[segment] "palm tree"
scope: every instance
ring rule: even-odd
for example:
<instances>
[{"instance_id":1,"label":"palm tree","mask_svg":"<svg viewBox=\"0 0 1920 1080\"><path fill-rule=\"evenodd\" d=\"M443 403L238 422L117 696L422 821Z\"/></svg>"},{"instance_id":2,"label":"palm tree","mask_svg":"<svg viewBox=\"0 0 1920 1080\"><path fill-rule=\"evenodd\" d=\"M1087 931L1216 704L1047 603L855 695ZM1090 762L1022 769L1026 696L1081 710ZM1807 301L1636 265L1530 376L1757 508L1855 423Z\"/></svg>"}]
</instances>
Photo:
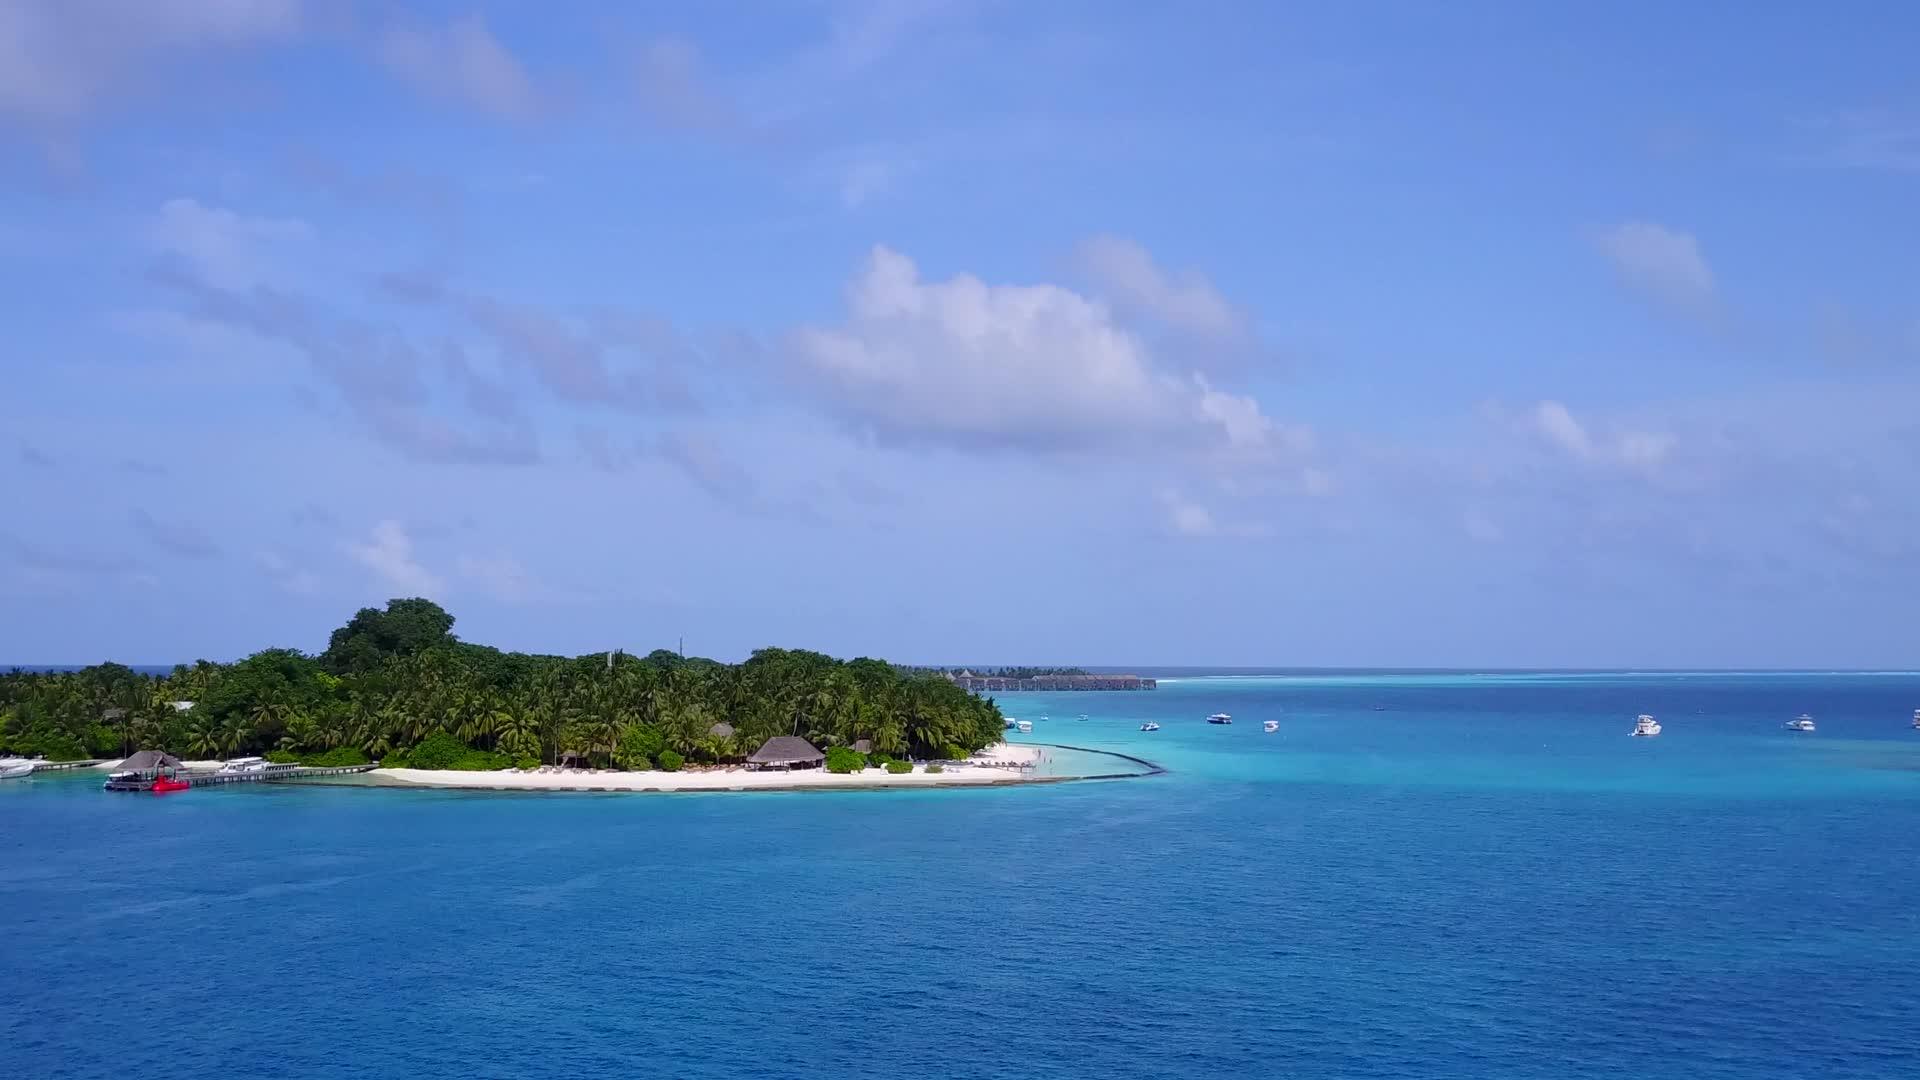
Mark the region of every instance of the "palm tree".
<instances>
[{"instance_id":1,"label":"palm tree","mask_svg":"<svg viewBox=\"0 0 1920 1080\"><path fill-rule=\"evenodd\" d=\"M223 755L231 757L249 742L253 729L249 727L246 718L238 713L228 717L217 733L218 746Z\"/></svg>"},{"instance_id":2,"label":"palm tree","mask_svg":"<svg viewBox=\"0 0 1920 1080\"><path fill-rule=\"evenodd\" d=\"M186 748L192 754L198 756L211 756L219 754L222 738L220 728L204 715L190 720L186 732Z\"/></svg>"}]
</instances>

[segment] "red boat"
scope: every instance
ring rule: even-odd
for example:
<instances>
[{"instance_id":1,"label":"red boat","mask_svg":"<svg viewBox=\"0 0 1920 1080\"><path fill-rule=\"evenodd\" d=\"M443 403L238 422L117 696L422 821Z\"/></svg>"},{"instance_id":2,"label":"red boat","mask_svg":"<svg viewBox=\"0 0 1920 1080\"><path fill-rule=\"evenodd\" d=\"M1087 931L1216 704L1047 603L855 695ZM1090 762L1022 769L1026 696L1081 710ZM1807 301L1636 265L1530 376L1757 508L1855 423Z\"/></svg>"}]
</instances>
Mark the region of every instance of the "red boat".
<instances>
[{"instance_id":1,"label":"red boat","mask_svg":"<svg viewBox=\"0 0 1920 1080\"><path fill-rule=\"evenodd\" d=\"M189 790L192 785L186 781L162 775L155 779L149 790L155 793L163 793Z\"/></svg>"}]
</instances>

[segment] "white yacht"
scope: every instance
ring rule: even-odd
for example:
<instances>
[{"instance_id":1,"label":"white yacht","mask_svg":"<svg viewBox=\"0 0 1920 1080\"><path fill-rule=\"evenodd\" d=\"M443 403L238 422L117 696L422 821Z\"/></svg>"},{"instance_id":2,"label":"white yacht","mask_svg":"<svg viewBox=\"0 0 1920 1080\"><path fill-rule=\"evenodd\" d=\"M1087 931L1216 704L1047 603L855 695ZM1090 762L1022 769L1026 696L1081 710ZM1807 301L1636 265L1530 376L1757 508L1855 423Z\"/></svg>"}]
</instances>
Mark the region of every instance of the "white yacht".
<instances>
[{"instance_id":1,"label":"white yacht","mask_svg":"<svg viewBox=\"0 0 1920 1080\"><path fill-rule=\"evenodd\" d=\"M1219 724L1224 725L1232 723L1232 718L1230 714L1222 713L1216 713L1207 716L1207 722L1211 724Z\"/></svg>"},{"instance_id":2,"label":"white yacht","mask_svg":"<svg viewBox=\"0 0 1920 1080\"><path fill-rule=\"evenodd\" d=\"M1803 713L1798 717L1789 721L1784 725L1786 729L1799 732L1812 732L1816 730L1815 723L1811 716Z\"/></svg>"},{"instance_id":3,"label":"white yacht","mask_svg":"<svg viewBox=\"0 0 1920 1080\"><path fill-rule=\"evenodd\" d=\"M30 775L41 762L41 759L31 759L20 757L0 757L0 779L22 778Z\"/></svg>"},{"instance_id":4,"label":"white yacht","mask_svg":"<svg viewBox=\"0 0 1920 1080\"><path fill-rule=\"evenodd\" d=\"M1016 722L1016 730L1020 733L1026 734L1033 732L1033 726L1032 721L1020 720Z\"/></svg>"},{"instance_id":5,"label":"white yacht","mask_svg":"<svg viewBox=\"0 0 1920 1080\"><path fill-rule=\"evenodd\" d=\"M1642 714L1637 717L1635 727L1632 734L1637 737L1643 736L1647 737L1656 736L1661 733L1662 727L1652 715Z\"/></svg>"},{"instance_id":6,"label":"white yacht","mask_svg":"<svg viewBox=\"0 0 1920 1080\"><path fill-rule=\"evenodd\" d=\"M1267 720L1263 722L1263 730L1267 733L1273 733L1278 731L1279 725L1276 720Z\"/></svg>"},{"instance_id":7,"label":"white yacht","mask_svg":"<svg viewBox=\"0 0 1920 1080\"><path fill-rule=\"evenodd\" d=\"M261 773L267 771L268 764L263 757L238 757L227 760L217 770L217 774L224 774Z\"/></svg>"},{"instance_id":8,"label":"white yacht","mask_svg":"<svg viewBox=\"0 0 1920 1080\"><path fill-rule=\"evenodd\" d=\"M1149 721L1144 723L1140 726L1139 730L1143 732L1151 732L1160 730L1160 725L1156 722Z\"/></svg>"}]
</instances>

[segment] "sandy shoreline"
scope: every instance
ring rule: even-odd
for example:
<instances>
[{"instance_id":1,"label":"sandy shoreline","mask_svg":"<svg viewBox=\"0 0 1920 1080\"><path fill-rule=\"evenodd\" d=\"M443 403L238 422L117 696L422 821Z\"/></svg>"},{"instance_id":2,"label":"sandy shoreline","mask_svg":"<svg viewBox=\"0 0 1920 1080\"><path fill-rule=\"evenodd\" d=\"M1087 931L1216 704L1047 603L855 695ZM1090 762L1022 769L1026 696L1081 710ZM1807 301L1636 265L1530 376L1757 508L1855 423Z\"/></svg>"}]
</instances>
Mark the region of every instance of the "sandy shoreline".
<instances>
[{"instance_id":1,"label":"sandy shoreline","mask_svg":"<svg viewBox=\"0 0 1920 1080\"><path fill-rule=\"evenodd\" d=\"M918 767L912 773L894 774L872 767L857 773L837 774L820 769L789 771L749 771L741 767L699 772L632 772L579 770L539 773L398 769L382 769L368 775L377 782L396 785L493 790L673 792L696 791L850 789L894 787L977 786L1025 782L1033 778L1031 772L970 762L946 762L942 773L928 773ZM1042 747L1001 743L980 752L979 759L996 762L1037 762L1045 755Z\"/></svg>"}]
</instances>

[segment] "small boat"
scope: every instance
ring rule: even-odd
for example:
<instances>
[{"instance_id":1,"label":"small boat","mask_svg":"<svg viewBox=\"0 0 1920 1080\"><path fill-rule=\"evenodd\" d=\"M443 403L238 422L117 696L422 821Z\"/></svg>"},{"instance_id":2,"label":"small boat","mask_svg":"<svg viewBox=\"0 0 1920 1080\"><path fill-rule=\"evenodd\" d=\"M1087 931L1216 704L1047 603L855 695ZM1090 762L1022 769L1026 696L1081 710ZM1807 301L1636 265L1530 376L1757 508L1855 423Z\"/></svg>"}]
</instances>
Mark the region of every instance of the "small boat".
<instances>
[{"instance_id":1,"label":"small boat","mask_svg":"<svg viewBox=\"0 0 1920 1080\"><path fill-rule=\"evenodd\" d=\"M1273 720L1267 720L1263 722L1263 730L1267 733L1273 733L1278 731L1279 725L1277 721Z\"/></svg>"},{"instance_id":2,"label":"small boat","mask_svg":"<svg viewBox=\"0 0 1920 1080\"><path fill-rule=\"evenodd\" d=\"M1155 722L1149 721L1144 723L1140 726L1139 730L1143 732L1151 732L1160 730L1160 725Z\"/></svg>"},{"instance_id":3,"label":"small boat","mask_svg":"<svg viewBox=\"0 0 1920 1080\"><path fill-rule=\"evenodd\" d=\"M1661 733L1662 727L1652 715L1642 714L1637 717L1635 728L1631 734L1637 737L1647 737L1656 736Z\"/></svg>"},{"instance_id":4,"label":"small boat","mask_svg":"<svg viewBox=\"0 0 1920 1080\"><path fill-rule=\"evenodd\" d=\"M1023 720L1016 721L1016 730L1020 733L1031 733L1033 729L1032 722Z\"/></svg>"},{"instance_id":5,"label":"small boat","mask_svg":"<svg viewBox=\"0 0 1920 1080\"><path fill-rule=\"evenodd\" d=\"M1224 725L1232 723L1232 718L1230 714L1222 713L1216 713L1207 716L1207 722L1211 724L1217 724Z\"/></svg>"},{"instance_id":6,"label":"small boat","mask_svg":"<svg viewBox=\"0 0 1920 1080\"><path fill-rule=\"evenodd\" d=\"M1915 709L1912 724L1915 729L1920 730L1920 709Z\"/></svg>"},{"instance_id":7,"label":"small boat","mask_svg":"<svg viewBox=\"0 0 1920 1080\"><path fill-rule=\"evenodd\" d=\"M17 757L0 758L0 779L22 778L30 775L41 762L41 759L32 759Z\"/></svg>"},{"instance_id":8,"label":"small boat","mask_svg":"<svg viewBox=\"0 0 1920 1080\"><path fill-rule=\"evenodd\" d=\"M1089 719L1088 714L1082 714L1078 715L1077 720L1081 721L1085 721Z\"/></svg>"},{"instance_id":9,"label":"small boat","mask_svg":"<svg viewBox=\"0 0 1920 1080\"><path fill-rule=\"evenodd\" d=\"M1816 730L1815 722L1811 716L1803 713L1798 717L1789 721L1783 726L1787 729L1798 732L1806 732L1810 733Z\"/></svg>"},{"instance_id":10,"label":"small boat","mask_svg":"<svg viewBox=\"0 0 1920 1080\"><path fill-rule=\"evenodd\" d=\"M1387 707L1382 704L1376 704L1372 706L1372 711L1386 711Z\"/></svg>"},{"instance_id":11,"label":"small boat","mask_svg":"<svg viewBox=\"0 0 1920 1080\"><path fill-rule=\"evenodd\" d=\"M155 778L148 790L157 793L165 793L189 790L192 785L188 782L169 775L163 774Z\"/></svg>"},{"instance_id":12,"label":"small boat","mask_svg":"<svg viewBox=\"0 0 1920 1080\"><path fill-rule=\"evenodd\" d=\"M1020 721L1013 718L1007 718L1004 722L1004 730L1016 730Z\"/></svg>"},{"instance_id":13,"label":"small boat","mask_svg":"<svg viewBox=\"0 0 1920 1080\"><path fill-rule=\"evenodd\" d=\"M262 773L267 771L268 764L263 757L238 757L227 760L218 768L217 773L227 775L239 774Z\"/></svg>"}]
</instances>

